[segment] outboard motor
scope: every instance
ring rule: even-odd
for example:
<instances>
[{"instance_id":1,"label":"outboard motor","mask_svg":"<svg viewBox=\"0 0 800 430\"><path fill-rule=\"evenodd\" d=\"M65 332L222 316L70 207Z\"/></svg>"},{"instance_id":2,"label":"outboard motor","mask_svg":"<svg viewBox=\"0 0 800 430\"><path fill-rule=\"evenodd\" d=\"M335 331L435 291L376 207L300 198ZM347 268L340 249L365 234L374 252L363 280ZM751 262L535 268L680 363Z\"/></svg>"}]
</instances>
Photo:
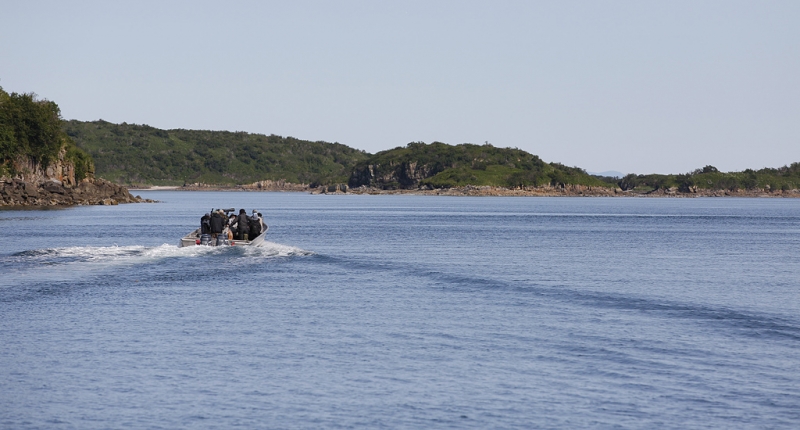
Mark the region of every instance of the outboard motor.
<instances>
[{"instance_id":1,"label":"outboard motor","mask_svg":"<svg viewBox=\"0 0 800 430\"><path fill-rule=\"evenodd\" d=\"M216 242L216 246L225 246L230 245L227 235L223 234L219 234L217 237Z\"/></svg>"},{"instance_id":2,"label":"outboard motor","mask_svg":"<svg viewBox=\"0 0 800 430\"><path fill-rule=\"evenodd\" d=\"M212 239L211 234L202 234L200 237L200 245L209 246L211 242Z\"/></svg>"}]
</instances>

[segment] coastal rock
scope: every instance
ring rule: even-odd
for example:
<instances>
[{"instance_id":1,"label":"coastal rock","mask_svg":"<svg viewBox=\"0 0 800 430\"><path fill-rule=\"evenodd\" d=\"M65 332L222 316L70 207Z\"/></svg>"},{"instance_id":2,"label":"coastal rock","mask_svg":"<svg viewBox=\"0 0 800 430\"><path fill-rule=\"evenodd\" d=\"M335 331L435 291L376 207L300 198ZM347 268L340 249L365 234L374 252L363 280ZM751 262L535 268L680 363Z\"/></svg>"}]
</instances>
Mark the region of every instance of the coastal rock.
<instances>
[{"instance_id":1,"label":"coastal rock","mask_svg":"<svg viewBox=\"0 0 800 430\"><path fill-rule=\"evenodd\" d=\"M576 196L589 197L667 197L671 198L690 197L721 197L725 196L748 197L800 197L800 190L777 191L772 193L766 193L760 190L715 191L707 190L697 190L693 192L683 192L677 189L660 189L645 193L629 190L625 191L620 188L600 187L595 187L579 185L548 185L536 187L528 187L510 188L486 186L469 186L434 189L422 188L411 190L398 189L388 190L376 187L362 186L348 189L351 194L405 194L455 196L508 196L531 197Z\"/></svg>"},{"instance_id":2,"label":"coastal rock","mask_svg":"<svg viewBox=\"0 0 800 430\"><path fill-rule=\"evenodd\" d=\"M182 187L161 187L164 188L177 189L191 191L231 190L254 191L307 191L311 188L309 184L288 182L284 180L264 180L248 184L240 185L227 185L199 183L184 184Z\"/></svg>"},{"instance_id":3,"label":"coastal rock","mask_svg":"<svg viewBox=\"0 0 800 430\"><path fill-rule=\"evenodd\" d=\"M11 179L0 179L0 206L60 206L83 205L116 205L120 203L153 202L152 200L144 199L138 196L134 197L123 187L101 179L95 179L81 182L75 187L67 187L55 181L49 181L38 183L27 182L17 178Z\"/></svg>"},{"instance_id":4,"label":"coastal rock","mask_svg":"<svg viewBox=\"0 0 800 430\"><path fill-rule=\"evenodd\" d=\"M417 188L420 181L430 177L443 170L444 166L431 166L427 164L420 164L416 161L410 162L404 162L406 161L387 165L370 164L361 168L357 168L352 172L348 182L349 187L354 188L362 186L373 186L377 185L385 189L401 188L402 189L412 189ZM379 175L380 170L385 173Z\"/></svg>"},{"instance_id":5,"label":"coastal rock","mask_svg":"<svg viewBox=\"0 0 800 430\"><path fill-rule=\"evenodd\" d=\"M65 159L66 145L59 152L57 158L51 161L44 167L29 156L21 156L11 161L11 169L6 171L14 172L12 177L0 175L0 206L10 207L23 206L60 206L83 205L115 205L121 203L148 202L153 201L132 196L126 188L99 178L94 178L92 172L88 171L82 180L77 181L75 168L72 162Z\"/></svg>"},{"instance_id":6,"label":"coastal rock","mask_svg":"<svg viewBox=\"0 0 800 430\"><path fill-rule=\"evenodd\" d=\"M345 184L334 184L332 185L318 187L318 191L316 193L322 194L333 193L347 193L349 187Z\"/></svg>"},{"instance_id":7,"label":"coastal rock","mask_svg":"<svg viewBox=\"0 0 800 430\"><path fill-rule=\"evenodd\" d=\"M51 181L54 181L69 187L77 185L75 173L75 168L73 164L65 160L66 151L66 147L62 147L59 152L56 158L45 167L38 163L29 157L19 157L12 162L14 169L17 173L16 177L22 181L27 183L38 184Z\"/></svg>"}]
</instances>

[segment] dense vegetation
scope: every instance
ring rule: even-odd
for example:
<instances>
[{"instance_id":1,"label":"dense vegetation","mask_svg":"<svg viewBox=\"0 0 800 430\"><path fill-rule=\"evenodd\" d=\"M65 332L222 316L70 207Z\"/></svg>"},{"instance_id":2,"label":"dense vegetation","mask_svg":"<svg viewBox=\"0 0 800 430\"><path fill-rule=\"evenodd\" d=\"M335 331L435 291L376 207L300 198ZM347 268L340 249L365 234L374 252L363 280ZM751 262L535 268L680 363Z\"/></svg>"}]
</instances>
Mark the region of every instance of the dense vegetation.
<instances>
[{"instance_id":1,"label":"dense vegetation","mask_svg":"<svg viewBox=\"0 0 800 430\"><path fill-rule=\"evenodd\" d=\"M485 185L515 188L525 186L559 185L576 184L594 186L612 186L576 167L568 167L558 163L546 163L537 156L518 149L497 148L489 144L481 145L470 144L452 145L436 142L429 144L414 141L406 146L380 152L357 164L353 170L349 183L351 187L366 185L388 189L425 187L434 188L448 188L467 185Z\"/></svg>"},{"instance_id":2,"label":"dense vegetation","mask_svg":"<svg viewBox=\"0 0 800 430\"><path fill-rule=\"evenodd\" d=\"M287 137L239 132L188 130L162 130L147 125L125 124L114 124L104 121L84 122L72 120L64 123L64 131L96 160L97 175L116 182L126 184L181 185L185 183L242 184L271 179L299 183L325 183L346 182L350 167L367 157L366 153L338 143L314 142Z\"/></svg>"},{"instance_id":3,"label":"dense vegetation","mask_svg":"<svg viewBox=\"0 0 800 430\"><path fill-rule=\"evenodd\" d=\"M37 99L34 94L7 93L0 88L0 175L15 173L13 161L25 156L46 168L63 151L66 159L76 166L76 179L81 180L96 169L98 176L123 184L160 185L176 185L199 182L210 184L243 184L269 179L316 185L349 182L350 186L366 185L388 189L427 187L446 188L469 185L487 185L505 187L580 185L614 187L641 192L666 189L688 192L699 190L781 190L800 189L800 162L782 167L724 173L710 165L686 174L627 175L621 179L588 175L583 169L543 161L537 156L518 149L469 144L449 145L439 142L428 144L416 142L372 155L337 143L303 141L295 138L239 132L184 130L163 130L145 125L115 124L100 120L92 122L62 121L59 107L54 102Z\"/></svg>"},{"instance_id":4,"label":"dense vegetation","mask_svg":"<svg viewBox=\"0 0 800 430\"><path fill-rule=\"evenodd\" d=\"M60 109L56 103L46 100L38 100L34 94L7 93L0 86L0 176L15 174L14 161L26 156L44 169L58 159L60 151L65 151L65 161L74 163L76 173L76 180L80 181L93 171L92 159L75 145L61 129L62 123Z\"/></svg>"},{"instance_id":5,"label":"dense vegetation","mask_svg":"<svg viewBox=\"0 0 800 430\"><path fill-rule=\"evenodd\" d=\"M639 175L631 174L624 177L620 180L605 178L609 182L616 182L622 190L648 191L673 188L683 192L689 192L693 190L727 190L731 191L760 189L774 191L796 189L800 188L800 163L795 162L790 165L779 168L765 168L758 170L748 169L742 172L735 172L725 173L712 166L707 166L689 173L665 175L661 174Z\"/></svg>"}]
</instances>

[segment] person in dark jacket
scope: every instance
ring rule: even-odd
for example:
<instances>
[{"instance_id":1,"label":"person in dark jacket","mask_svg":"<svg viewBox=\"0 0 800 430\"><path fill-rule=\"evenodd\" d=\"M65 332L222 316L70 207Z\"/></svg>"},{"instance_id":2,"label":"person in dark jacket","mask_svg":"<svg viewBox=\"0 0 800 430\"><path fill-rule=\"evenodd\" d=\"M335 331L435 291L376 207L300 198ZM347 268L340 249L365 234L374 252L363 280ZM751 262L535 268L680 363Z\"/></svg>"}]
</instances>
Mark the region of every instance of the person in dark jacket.
<instances>
[{"instance_id":1,"label":"person in dark jacket","mask_svg":"<svg viewBox=\"0 0 800 430\"><path fill-rule=\"evenodd\" d=\"M241 209L237 218L237 227L239 234L239 240L248 240L249 234L249 223L247 214L245 209Z\"/></svg>"},{"instance_id":2,"label":"person in dark jacket","mask_svg":"<svg viewBox=\"0 0 800 430\"><path fill-rule=\"evenodd\" d=\"M249 219L249 235L251 240L254 239L262 233L260 220L255 211L254 211L252 216Z\"/></svg>"},{"instance_id":3,"label":"person in dark jacket","mask_svg":"<svg viewBox=\"0 0 800 430\"><path fill-rule=\"evenodd\" d=\"M211 233L211 229L210 222L211 217L209 213L206 213L201 219L201 234L209 234Z\"/></svg>"},{"instance_id":4,"label":"person in dark jacket","mask_svg":"<svg viewBox=\"0 0 800 430\"><path fill-rule=\"evenodd\" d=\"M220 214L220 211L214 211L211 215L211 231L212 237L216 238L218 234L222 233L226 225L226 221L224 213Z\"/></svg>"}]
</instances>

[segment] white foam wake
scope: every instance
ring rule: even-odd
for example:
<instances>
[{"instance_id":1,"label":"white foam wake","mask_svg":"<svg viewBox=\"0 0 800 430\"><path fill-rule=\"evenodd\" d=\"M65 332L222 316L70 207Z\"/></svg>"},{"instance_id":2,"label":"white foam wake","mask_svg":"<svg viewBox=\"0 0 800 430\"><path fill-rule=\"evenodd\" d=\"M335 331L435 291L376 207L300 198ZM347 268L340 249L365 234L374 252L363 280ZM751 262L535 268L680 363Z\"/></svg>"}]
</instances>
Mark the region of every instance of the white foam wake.
<instances>
[{"instance_id":1,"label":"white foam wake","mask_svg":"<svg viewBox=\"0 0 800 430\"><path fill-rule=\"evenodd\" d=\"M52 264L78 262L97 263L143 263L170 258L188 258L218 254L222 256L228 255L232 257L240 256L269 258L313 255L313 253L296 247L269 242L265 242L259 247L220 247L198 246L181 247L167 244L153 247L139 246L110 246L106 247L88 246L66 247L27 251L15 255L19 260L37 261L46 264Z\"/></svg>"},{"instance_id":2,"label":"white foam wake","mask_svg":"<svg viewBox=\"0 0 800 430\"><path fill-rule=\"evenodd\" d=\"M6 287L19 286L20 282L68 282L72 280L84 278L87 274L128 267L136 270L137 266L154 264L159 265L168 264L180 272L182 264L179 260L188 259L196 260L198 256L203 265L207 262L203 259L210 258L209 264L223 265L227 267L256 265L283 258L312 255L313 253L296 247L268 242L259 247L232 246L222 247L193 246L183 247L166 244L151 247L143 246L81 246L54 248L26 251L0 258L0 269L5 275L0 281L0 291ZM196 262L188 266L197 266Z\"/></svg>"}]
</instances>

